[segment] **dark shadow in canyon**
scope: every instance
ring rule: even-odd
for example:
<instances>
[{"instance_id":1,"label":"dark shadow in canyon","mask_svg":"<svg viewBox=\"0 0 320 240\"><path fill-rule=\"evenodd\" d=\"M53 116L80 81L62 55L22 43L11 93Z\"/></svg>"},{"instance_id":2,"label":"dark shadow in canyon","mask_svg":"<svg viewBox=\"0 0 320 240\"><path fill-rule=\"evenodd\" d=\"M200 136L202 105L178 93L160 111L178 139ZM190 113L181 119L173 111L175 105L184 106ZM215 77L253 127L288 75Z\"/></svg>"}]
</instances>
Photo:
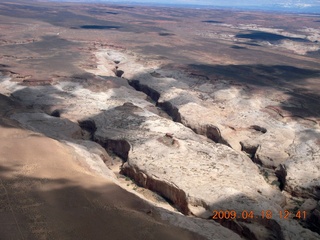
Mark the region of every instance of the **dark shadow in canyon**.
<instances>
[{"instance_id":1,"label":"dark shadow in canyon","mask_svg":"<svg viewBox=\"0 0 320 240\"><path fill-rule=\"evenodd\" d=\"M101 121L106 123L105 131L112 131L121 133L124 138L117 138L93 139L106 149L118 155L125 161L128 156L130 145L128 150L128 144L130 140L129 134L138 137L132 134L135 132L143 135L143 131L140 127L146 119L134 113L142 110L131 103L125 103L124 105L103 111L98 114L86 117L83 121L91 121L96 124ZM83 210L87 203L82 204L82 197L81 193L85 192L87 196L93 196L92 199L98 199L104 196L99 191L95 192L93 188L89 190L77 185L70 187L68 181L64 179L56 183L60 185L59 189L49 190L43 193L32 190L32 196L42 195L46 196L46 194L59 198L58 209L54 208L46 212L47 217L58 212L63 216L64 211L77 219L80 215L89 216L87 219L92 222L87 233L89 238L91 237L93 226L99 226L98 228L104 233L105 230L100 229L105 223L104 221L96 223L96 220L91 221L91 216L103 210L102 215L106 214L110 214L108 220L110 228L120 221L111 213L102 209L100 205L94 208L93 212ZM258 218L251 221L242 221L242 227L232 221L226 220L220 221L221 224L247 239L258 239L255 234L250 228L250 224L259 224L265 227L268 232L269 239L282 239L282 235L279 229L279 225L273 221L265 221ZM23 105L23 96L42 94L43 98L39 101L41 105L47 101L61 104L61 97L68 97L73 98L72 94L65 93L51 85L19 90L13 93L12 96L21 96L20 100ZM242 200L244 196L234 196L233 198L227 199L220 203L213 204L209 209L227 210L225 209L220 209L223 204L225 206L226 202L231 202L227 209L235 209L237 202ZM81 145L80 139L65 138L49 135L44 131L38 130L42 133L59 141L64 140L72 141ZM90 131L94 134L97 126L85 124L84 130ZM21 182L37 183L38 180L29 179L22 176ZM122 218L121 212L123 209L117 209L117 217ZM101 191L108 191L108 186L103 186ZM68 207L70 207L76 212L72 213L68 212ZM128 116L133 116L137 119L133 121ZM108 196L111 196L114 192L110 190ZM164 197L170 199L160 192L158 193ZM74 204L74 197L79 200ZM49 93L44 95L44 89ZM29 106L34 108L34 103ZM80 230L84 225L79 225ZM32 131L38 131L34 127ZM47 184L51 183L50 179ZM30 226L26 223L26 227ZM23 219L24 215L20 218ZM82 80L83 82L88 80ZM149 131L147 128L145 131ZM105 229L109 229L107 226Z\"/></svg>"},{"instance_id":2,"label":"dark shadow in canyon","mask_svg":"<svg viewBox=\"0 0 320 240\"><path fill-rule=\"evenodd\" d=\"M26 114L26 119L21 124L27 129L41 133L48 137L55 139L59 141L64 140L85 146L87 141L93 141L100 145L110 154L115 154L125 161L128 159L128 154L131 148L130 139L138 134L149 130L139 128L146 118L135 113L143 110L129 102L127 102L120 106L105 110L101 110L99 114L87 116L77 122L71 121L63 116L70 106L68 100L75 96L71 93L77 84L81 84L91 89L94 88L100 91L107 91L108 88L116 88L121 86L109 85L103 80L91 83L90 78L86 75L82 76L76 75L76 79L72 81L61 90L52 85L47 85L32 87L27 87L16 91L11 94L11 98L6 97L0 103L6 106L7 102L12 102L21 107L17 108L13 105L8 106L7 112L10 112L7 117L14 113L19 114ZM113 135L103 136L98 137L94 134L98 127L101 131L113 132ZM91 86L100 84L107 85L102 88ZM33 98L28 98L28 96L36 96L36 100ZM115 94L112 98L122 97ZM36 115L41 112L43 115ZM124 79L117 78L122 81ZM48 128L52 128L48 132ZM153 110L156 111L156 106Z\"/></svg>"},{"instance_id":3,"label":"dark shadow in canyon","mask_svg":"<svg viewBox=\"0 0 320 240\"><path fill-rule=\"evenodd\" d=\"M112 30L121 28L119 26L103 25L84 25L80 26L81 29L85 29L100 30L106 30L110 29Z\"/></svg>"},{"instance_id":4,"label":"dark shadow in canyon","mask_svg":"<svg viewBox=\"0 0 320 240\"><path fill-rule=\"evenodd\" d=\"M159 36L175 36L175 34L163 32L162 33L158 33Z\"/></svg>"},{"instance_id":5,"label":"dark shadow in canyon","mask_svg":"<svg viewBox=\"0 0 320 240\"><path fill-rule=\"evenodd\" d=\"M236 45L232 45L234 46L231 46L231 48L236 49L248 49L245 47L240 46Z\"/></svg>"},{"instance_id":6,"label":"dark shadow in canyon","mask_svg":"<svg viewBox=\"0 0 320 240\"><path fill-rule=\"evenodd\" d=\"M224 23L222 21L212 20L206 20L201 22L206 23L210 23L219 24Z\"/></svg>"},{"instance_id":7,"label":"dark shadow in canyon","mask_svg":"<svg viewBox=\"0 0 320 240\"><path fill-rule=\"evenodd\" d=\"M164 65L159 68L166 70L167 68L171 71L175 69L185 71L189 76L198 80L197 85L207 83L217 83L221 80L228 80L230 85L240 85L249 87L248 94L260 94L264 90L276 90L281 92L289 98L285 101L279 102L278 106L284 111L284 115L294 117L301 118L320 117L320 111L319 107L320 103L320 91L319 87L316 83L316 79L320 79L320 72L313 63L313 68L306 68L295 65L266 65L262 64L226 65L192 64L179 64L177 68L174 63L171 65ZM145 88L149 88L148 92L158 89L168 90L171 87L162 85L157 88L157 84L155 80L152 84L155 89L150 89L153 87L145 86ZM141 73L134 76L135 82L149 77L151 73ZM169 57L171 57L169 48L163 50L160 46L158 50L154 48L150 49L146 49L147 54L152 51L168 51ZM151 76L158 78L159 74L155 71ZM179 80L189 85L191 89L193 86L183 80ZM311 84L309 79L314 79ZM229 84L226 84L227 89Z\"/></svg>"}]
</instances>

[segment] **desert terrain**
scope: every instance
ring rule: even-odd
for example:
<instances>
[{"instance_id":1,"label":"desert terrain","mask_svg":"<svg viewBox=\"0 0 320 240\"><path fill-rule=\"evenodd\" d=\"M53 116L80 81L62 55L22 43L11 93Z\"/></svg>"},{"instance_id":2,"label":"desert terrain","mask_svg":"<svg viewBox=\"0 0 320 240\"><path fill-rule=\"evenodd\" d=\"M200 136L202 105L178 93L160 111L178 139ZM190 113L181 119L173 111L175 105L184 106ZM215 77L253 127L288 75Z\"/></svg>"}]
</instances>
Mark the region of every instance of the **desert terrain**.
<instances>
[{"instance_id":1,"label":"desert terrain","mask_svg":"<svg viewBox=\"0 0 320 240\"><path fill-rule=\"evenodd\" d=\"M0 1L0 239L320 239L320 15L286 14L224 10L136 6L126 5L13 1Z\"/></svg>"}]
</instances>

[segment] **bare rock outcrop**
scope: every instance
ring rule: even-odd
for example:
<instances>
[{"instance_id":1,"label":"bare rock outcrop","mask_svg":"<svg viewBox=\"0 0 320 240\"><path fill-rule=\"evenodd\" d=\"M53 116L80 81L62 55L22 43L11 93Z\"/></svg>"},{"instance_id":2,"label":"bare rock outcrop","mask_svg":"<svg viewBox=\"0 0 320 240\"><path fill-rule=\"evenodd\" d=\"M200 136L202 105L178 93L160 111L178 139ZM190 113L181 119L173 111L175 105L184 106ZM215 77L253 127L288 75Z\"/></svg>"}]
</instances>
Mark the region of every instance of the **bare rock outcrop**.
<instances>
[{"instance_id":1,"label":"bare rock outcrop","mask_svg":"<svg viewBox=\"0 0 320 240\"><path fill-rule=\"evenodd\" d=\"M272 170L284 166L290 168L290 180L285 190L292 192L293 188L289 188L290 182L301 183L301 174L292 174L296 171L302 171L306 168L311 169L319 165L320 159L316 153L318 149L316 141L319 137L311 137L313 144L304 136L306 132L319 132L319 117L314 100L310 100L308 95L299 95L295 98L291 98L292 94L289 83L285 88L270 88L262 84L257 87L249 82L241 84L231 80L221 79L199 78L195 70L182 68L182 72L171 67L159 68L156 62L144 64L138 56L131 52L118 51L126 60L122 64L122 68L125 72L123 77L128 79L134 88L147 94L156 101L158 106L168 113L174 121L179 122L190 128L197 133L206 136L214 141L231 147L237 151L246 153L255 163ZM303 163L309 167L300 167L304 158L305 151L313 153L306 157L311 160ZM311 178L305 179L307 183L318 181L312 179L319 179L319 174L310 174ZM312 195L316 190L303 186L304 191ZM279 178L284 174L278 174Z\"/></svg>"},{"instance_id":2,"label":"bare rock outcrop","mask_svg":"<svg viewBox=\"0 0 320 240\"><path fill-rule=\"evenodd\" d=\"M319 175L320 169L320 160L319 162L320 154L320 132L318 131L306 130L302 132L296 137L300 138L299 144L295 145L291 156L285 163L280 165L278 169L277 173L282 181L284 189L291 193L292 195L307 198L313 198L320 201L320 179Z\"/></svg>"},{"instance_id":3,"label":"bare rock outcrop","mask_svg":"<svg viewBox=\"0 0 320 240\"><path fill-rule=\"evenodd\" d=\"M111 88L107 91L102 93L95 93L81 87L81 85L70 82L63 82L54 86L43 86L21 87L12 83L4 81L3 86L9 90L18 89L11 94L15 100L21 102L21 110L10 111L12 107L5 111L7 116L16 121L22 126L31 130L56 139L69 146L75 153L76 159L82 166L84 161L88 168L101 176L114 179L114 175L103 163L111 160L106 150L112 153L118 155L125 160L127 159L130 151L132 151L131 138L135 138L138 142L146 132L141 129L133 129L137 126L144 124L145 116L134 115L137 113L162 119L150 111L145 111L137 105L150 110L150 102L145 100L146 96L134 90L127 83L127 88L122 87L118 88ZM213 225L210 223L200 222L197 220L183 219L184 225L201 226L203 233L211 239L221 239L221 237L230 237L237 239L238 235L232 232L218 224ZM51 116L41 109L45 109L56 108L58 103L60 108L62 106L64 110L59 118ZM14 106L19 104L4 95L3 97L7 104L3 104L3 111L8 104ZM81 140L81 131L86 131L92 135L88 138L97 142ZM124 115L115 115L113 119L109 119L109 113L119 111L123 111ZM123 116L128 117L128 122L123 122ZM96 133L106 131L108 132L101 135ZM130 98L135 104L127 102ZM161 181L165 190L167 185ZM125 125L129 129L122 129ZM114 85L119 80L115 79ZM173 221L171 217L165 216ZM35 106L32 110L30 106ZM175 143L171 146L176 147ZM148 119L153 123L152 119Z\"/></svg>"},{"instance_id":4,"label":"bare rock outcrop","mask_svg":"<svg viewBox=\"0 0 320 240\"><path fill-rule=\"evenodd\" d=\"M244 209L248 209L256 214L256 218L249 221L239 221L240 228L251 229L250 234L257 237L253 225L268 229L270 222L262 219L261 212L265 209L270 209L274 214L282 210L281 205L285 205L285 199L278 189L269 185L260 174L258 167L247 157L222 144L216 144L206 140L182 125L149 113L131 104L125 104L100 115L95 118L97 129L94 137L103 142L103 139L117 141L127 140L131 146L121 172L135 180L139 185L157 192L171 202L182 212L186 214L193 214L200 217L211 217L214 210L235 210L240 215ZM279 226L279 230L271 231L266 235L279 234L284 239L297 234L302 237L304 230L291 220L285 222L275 215L273 219ZM242 229L238 233L248 237ZM295 230L291 229L293 223ZM309 231L310 237L314 236ZM241 184L238 183L241 178Z\"/></svg>"},{"instance_id":5,"label":"bare rock outcrop","mask_svg":"<svg viewBox=\"0 0 320 240\"><path fill-rule=\"evenodd\" d=\"M295 100L290 99L291 94L287 89L262 87L263 91L251 84L238 84L231 80L217 79L213 81L208 78L198 78L196 74L188 74L189 69L184 73L171 68L165 69L158 68L155 62L144 64L133 52L119 51L119 55L126 56L121 67L124 71L123 75L136 90L144 92L157 102L155 103L170 115L174 121L179 122L191 129L196 133L203 135L216 142L229 146L239 152L243 151L250 157L252 161L271 173L271 179L275 178L273 170L277 168L276 174L279 179L268 182L283 189L296 196L317 198L318 184L319 175L314 167L318 165L320 161L316 144L309 144L307 140L301 138L305 131L318 131L319 127L316 112L309 107L304 109L300 102L310 101L300 96ZM129 167L133 159L129 154L128 163L123 166L127 173L143 185L148 186L145 169L139 173L136 165ZM305 153L307 150L314 153L306 163L312 174L304 179L299 188L300 176L292 172L303 171L301 165L304 158L302 154L298 156L297 152ZM148 184L154 188L153 180ZM287 171L288 166L291 172L289 177ZM307 117L312 114L316 117ZM304 181L308 186L303 186ZM296 190L300 194L294 194Z\"/></svg>"},{"instance_id":6,"label":"bare rock outcrop","mask_svg":"<svg viewBox=\"0 0 320 240\"><path fill-rule=\"evenodd\" d=\"M284 165L296 146L305 146L303 141L295 141L297 129L302 132L303 126L283 122L269 117L269 113L261 111L262 106L274 104L272 99L265 100L258 96L251 96L245 86L232 85L231 81L222 81L216 85L200 84L197 79L180 72L156 70L161 76L153 77L143 65L132 56L119 52L117 56L121 57L121 68L124 72L121 79L113 76L98 78L94 92L86 87L86 81L80 82L66 81L47 86L38 86L26 87L4 81L3 86L12 93L12 97L34 110L24 110L25 114L15 113L10 116L26 127L54 138L66 141L73 147L79 144L78 151L98 151L99 158L108 161L108 154L101 152L93 142L89 147L87 142L80 139L86 130L89 134L88 138L98 143L110 154L116 154L124 160L121 172L136 181L139 185L159 193L184 214L191 214L203 218L211 218L215 211L235 211L238 217L235 221L220 219L220 223L243 237L254 239L298 239L303 238L316 239L318 235L302 228L296 221L291 219L284 221L278 214L286 203L286 199L277 186L267 183L256 163L271 169ZM172 116L173 120L159 116L155 111L148 111L156 108L150 98L160 107ZM129 86L129 82L137 78L138 70L147 73L134 83L135 88L150 95L149 97ZM256 146L256 153L252 152L252 160L241 151L251 146ZM46 113L46 109L63 109L57 118ZM288 178L291 173L286 172L282 185L289 191L291 183ZM272 221L265 221L263 214L267 210L273 212ZM249 219L242 217L243 211L252 212L255 216ZM92 166L98 170L102 160L98 165L93 159ZM306 192L315 191L316 187L312 186ZM261 228L264 234L258 233ZM104 53L103 58L110 55Z\"/></svg>"}]
</instances>

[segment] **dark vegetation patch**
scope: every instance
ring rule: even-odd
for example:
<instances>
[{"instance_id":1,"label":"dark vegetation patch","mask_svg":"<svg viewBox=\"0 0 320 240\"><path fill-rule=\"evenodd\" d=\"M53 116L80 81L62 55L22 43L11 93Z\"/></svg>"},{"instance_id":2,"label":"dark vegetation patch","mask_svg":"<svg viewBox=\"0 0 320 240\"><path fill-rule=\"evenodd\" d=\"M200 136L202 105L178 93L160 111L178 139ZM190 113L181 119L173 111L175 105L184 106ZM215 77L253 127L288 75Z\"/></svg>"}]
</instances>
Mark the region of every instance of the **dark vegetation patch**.
<instances>
[{"instance_id":1,"label":"dark vegetation patch","mask_svg":"<svg viewBox=\"0 0 320 240\"><path fill-rule=\"evenodd\" d=\"M55 110L51 112L53 113L49 114L54 117L58 117L58 119L61 115L61 111L58 109Z\"/></svg>"},{"instance_id":2,"label":"dark vegetation patch","mask_svg":"<svg viewBox=\"0 0 320 240\"><path fill-rule=\"evenodd\" d=\"M146 21L176 21L175 19L171 17L161 16L160 16L156 14L151 15L137 12L133 12L129 14L132 16L132 17Z\"/></svg>"},{"instance_id":3,"label":"dark vegetation patch","mask_svg":"<svg viewBox=\"0 0 320 240\"><path fill-rule=\"evenodd\" d=\"M81 29L85 29L100 30L113 29L117 29L121 28L119 26L103 25L84 25L80 26Z\"/></svg>"},{"instance_id":4,"label":"dark vegetation patch","mask_svg":"<svg viewBox=\"0 0 320 240\"><path fill-rule=\"evenodd\" d=\"M116 12L106 11L105 13L113 15L116 15L120 13Z\"/></svg>"},{"instance_id":5,"label":"dark vegetation patch","mask_svg":"<svg viewBox=\"0 0 320 240\"><path fill-rule=\"evenodd\" d=\"M244 44L252 46L261 46L259 44L255 43L244 43Z\"/></svg>"},{"instance_id":6,"label":"dark vegetation patch","mask_svg":"<svg viewBox=\"0 0 320 240\"><path fill-rule=\"evenodd\" d=\"M161 36L173 36L176 34L168 33L158 33L160 37Z\"/></svg>"},{"instance_id":7,"label":"dark vegetation patch","mask_svg":"<svg viewBox=\"0 0 320 240\"><path fill-rule=\"evenodd\" d=\"M309 42L309 40L301 38L299 38L289 37L277 34L265 32L257 31L253 31L249 33L239 34L236 35L237 38L241 38L254 40L265 41L274 41L287 40L291 40L301 42Z\"/></svg>"},{"instance_id":8,"label":"dark vegetation patch","mask_svg":"<svg viewBox=\"0 0 320 240\"><path fill-rule=\"evenodd\" d=\"M114 15L120 14L118 12L108 11L101 10L97 9L94 9L86 11L90 14L103 15L107 14Z\"/></svg>"},{"instance_id":9,"label":"dark vegetation patch","mask_svg":"<svg viewBox=\"0 0 320 240\"><path fill-rule=\"evenodd\" d=\"M109 6L109 8L120 9L132 9L135 7L131 6Z\"/></svg>"},{"instance_id":10,"label":"dark vegetation patch","mask_svg":"<svg viewBox=\"0 0 320 240\"><path fill-rule=\"evenodd\" d=\"M239 19L246 20L255 20L258 18L255 16L247 15L249 16L243 16L239 17Z\"/></svg>"},{"instance_id":11,"label":"dark vegetation patch","mask_svg":"<svg viewBox=\"0 0 320 240\"><path fill-rule=\"evenodd\" d=\"M213 20L206 20L201 22L208 23L215 23L220 24L218 23L222 23L224 22Z\"/></svg>"},{"instance_id":12,"label":"dark vegetation patch","mask_svg":"<svg viewBox=\"0 0 320 240\"><path fill-rule=\"evenodd\" d=\"M245 47L234 45L232 46L231 47L231 48L236 49L248 49Z\"/></svg>"}]
</instances>

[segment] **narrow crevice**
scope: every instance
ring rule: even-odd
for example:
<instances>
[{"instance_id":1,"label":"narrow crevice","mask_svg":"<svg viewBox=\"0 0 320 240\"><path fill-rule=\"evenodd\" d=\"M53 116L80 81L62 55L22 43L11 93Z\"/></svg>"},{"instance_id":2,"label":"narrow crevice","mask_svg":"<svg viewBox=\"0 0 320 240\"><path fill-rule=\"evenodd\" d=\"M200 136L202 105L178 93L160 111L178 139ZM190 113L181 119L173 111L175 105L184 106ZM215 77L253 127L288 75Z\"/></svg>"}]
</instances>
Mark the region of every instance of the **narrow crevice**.
<instances>
[{"instance_id":1,"label":"narrow crevice","mask_svg":"<svg viewBox=\"0 0 320 240\"><path fill-rule=\"evenodd\" d=\"M205 136L209 139L217 143L220 143L232 148L230 144L223 137L219 128L211 124L203 125L191 124L184 120L183 116L180 113L178 108L168 101L159 101L161 95L159 92L144 84L141 84L139 80L128 80L128 82L135 90L143 92L153 100L157 106L169 115L173 121L181 123L186 127L198 134ZM256 154L260 146L258 143L253 143L243 141L245 142L240 142L241 147L241 151L245 153L261 170L265 168L259 158ZM275 169L268 169L268 171L261 171L261 174L265 177L263 174L266 172L273 171L269 174L270 179L266 178L267 182L272 185L277 185L282 191L285 183L285 178L278 179L275 173ZM257 125L253 125L248 128L260 134L265 134L268 130L265 128Z\"/></svg>"},{"instance_id":2,"label":"narrow crevice","mask_svg":"<svg viewBox=\"0 0 320 240\"><path fill-rule=\"evenodd\" d=\"M148 96L157 104L160 97L160 93L157 91L153 89L146 85L142 84L141 84L139 80L128 80L129 85L133 87L136 90L144 93Z\"/></svg>"},{"instance_id":3,"label":"narrow crevice","mask_svg":"<svg viewBox=\"0 0 320 240\"><path fill-rule=\"evenodd\" d=\"M172 119L173 121L178 122L183 124L181 116L179 112L178 108L175 107L171 102L167 101L163 102L157 102L156 105L158 107L168 114Z\"/></svg>"},{"instance_id":4,"label":"narrow crevice","mask_svg":"<svg viewBox=\"0 0 320 240\"><path fill-rule=\"evenodd\" d=\"M185 126L189 128L199 135L203 135L207 137L213 141L217 143L221 143L230 147L231 147L222 137L219 128L215 126L210 124L203 126L195 127L197 126L192 126L186 123L180 113L178 108L168 101L159 101L161 94L157 91L144 84L141 84L139 80L128 80L129 85L133 87L135 90L140 91L144 93L148 96L154 101L156 106L158 107L170 116L173 121L181 123Z\"/></svg>"},{"instance_id":5,"label":"narrow crevice","mask_svg":"<svg viewBox=\"0 0 320 240\"><path fill-rule=\"evenodd\" d=\"M232 231L237 234L242 238L249 240L258 240L255 235L255 234L252 233L249 228L243 225L239 222L238 221L222 219L217 219L219 220L214 220L214 221L219 223L222 226Z\"/></svg>"},{"instance_id":6,"label":"narrow crevice","mask_svg":"<svg viewBox=\"0 0 320 240\"><path fill-rule=\"evenodd\" d=\"M259 144L254 141L240 141L241 149L241 151L245 153L252 161L254 163L259 167L260 173L264 178L267 183L273 186L277 186L281 192L283 189L283 181L285 181L285 178L280 180L276 173L276 171L274 168L266 167L259 158L258 154L256 154L260 146L260 144Z\"/></svg>"},{"instance_id":7,"label":"narrow crevice","mask_svg":"<svg viewBox=\"0 0 320 240\"><path fill-rule=\"evenodd\" d=\"M95 137L94 136L94 141L99 144L104 148L106 149L106 151L110 153L111 152L117 155L118 156L125 162L128 160L129 152L131 148L131 147L128 141L124 139L114 140L116 139L107 139L103 138L103 139Z\"/></svg>"},{"instance_id":8,"label":"narrow crevice","mask_svg":"<svg viewBox=\"0 0 320 240\"><path fill-rule=\"evenodd\" d=\"M318 207L312 211L309 215L306 220L306 227L312 231L317 233L320 234L320 207L318 204Z\"/></svg>"},{"instance_id":9,"label":"narrow crevice","mask_svg":"<svg viewBox=\"0 0 320 240\"><path fill-rule=\"evenodd\" d=\"M285 177L280 179L276 172L276 169L273 167L269 167L264 165L259 157L257 153L260 147L260 144L259 144L254 141L240 141L241 149L241 151L245 153L252 161L254 163L259 167L260 173L264 178L267 183L273 186L274 186L278 187L280 191L282 191L284 187Z\"/></svg>"},{"instance_id":10,"label":"narrow crevice","mask_svg":"<svg viewBox=\"0 0 320 240\"><path fill-rule=\"evenodd\" d=\"M159 179L155 176L149 176L135 168L136 167L131 166L126 162L121 169L120 173L130 178L136 182L140 186L148 189L157 193L161 196L168 200L169 204L171 202L180 212L186 215L190 215L190 211L188 207L187 197L185 192L174 185L170 183L163 180Z\"/></svg>"},{"instance_id":11,"label":"narrow crevice","mask_svg":"<svg viewBox=\"0 0 320 240\"><path fill-rule=\"evenodd\" d=\"M234 232L240 236L245 239L252 240L256 240L261 239L260 233L258 229L254 230L255 228L250 227L250 225L259 225L263 227L267 230L267 232L263 239L276 240L281 240L285 239L282 232L281 227L278 222L272 219L268 219L259 217L255 217L255 218L242 219L240 218L235 221L236 220L230 219L215 219L214 221L218 222L218 223Z\"/></svg>"},{"instance_id":12,"label":"narrow crevice","mask_svg":"<svg viewBox=\"0 0 320 240\"><path fill-rule=\"evenodd\" d=\"M178 211L185 215L192 215L197 218L202 218L193 214L189 207L190 204L202 207L209 210L211 208L204 202L198 199L189 199L186 193L176 185L161 179L156 176L149 176L149 175L126 162L122 167L120 173L130 178L139 186L150 190L158 194L168 201L168 203L173 205ZM222 219L213 220L237 234L244 239L252 240L256 240L260 239L260 228L256 228L257 224L261 227L265 228L265 233L268 235L266 239L277 240L283 240L284 238L279 224L275 220L269 219L264 219L260 217L256 217L251 219L238 219L234 220ZM212 216L207 219L212 221Z\"/></svg>"},{"instance_id":13,"label":"narrow crevice","mask_svg":"<svg viewBox=\"0 0 320 240\"><path fill-rule=\"evenodd\" d=\"M281 191L285 189L286 185L286 179L287 173L286 169L284 165L280 164L275 171L275 173L277 177L280 184L279 188L280 188Z\"/></svg>"},{"instance_id":14,"label":"narrow crevice","mask_svg":"<svg viewBox=\"0 0 320 240\"><path fill-rule=\"evenodd\" d=\"M78 121L78 123L81 129L89 133L89 138L92 142L93 141L94 133L96 132L97 128L95 123L94 120L88 119L86 120L84 120Z\"/></svg>"},{"instance_id":15,"label":"narrow crevice","mask_svg":"<svg viewBox=\"0 0 320 240\"><path fill-rule=\"evenodd\" d=\"M146 188L159 194L170 202L182 213L186 215L191 214L191 212L188 206L190 199L187 199L186 193L172 184L152 176L148 176L134 167L129 165L129 163L125 163L122 168L120 173L130 178L140 186ZM133 87L135 90L143 92L155 102L155 105L164 111L171 117L173 121L181 123L198 134L205 136L215 142L220 143L232 148L226 140L222 136L220 129L212 124L202 125L191 124L184 120L183 116L180 113L178 108L169 101L159 101L161 95L159 92L144 84L141 84L139 80L128 80L129 85ZM270 235L268 239L284 239L282 235L280 225L275 221L268 221L259 220L255 220L239 223L239 221L232 221L226 220L222 221L218 221L221 225L231 230L243 238L253 240L259 239L259 233L255 233L250 226L254 222L266 228ZM256 153L259 147L259 144L252 145L240 142L242 151L246 153L252 160L255 163L261 167L261 161L259 164L259 159L256 159ZM265 134L268 129L255 125L249 127L261 134ZM274 179L269 178L277 183L283 190L284 181L282 180L278 182L277 176L273 176ZM209 206L202 206L207 210ZM203 204L199 204L196 206L200 206ZM276 183L269 183L273 185Z\"/></svg>"},{"instance_id":16,"label":"narrow crevice","mask_svg":"<svg viewBox=\"0 0 320 240\"><path fill-rule=\"evenodd\" d=\"M267 132L267 129L263 127L261 127L257 125L253 125L249 127L249 128L254 130L258 132L260 132L264 134Z\"/></svg>"},{"instance_id":17,"label":"narrow crevice","mask_svg":"<svg viewBox=\"0 0 320 240\"><path fill-rule=\"evenodd\" d=\"M246 153L249 158L253 160L252 161L258 164L258 161L255 160L256 153L260 145L258 144L249 144L245 142L241 141L240 140L241 150L241 151Z\"/></svg>"},{"instance_id":18,"label":"narrow crevice","mask_svg":"<svg viewBox=\"0 0 320 240\"><path fill-rule=\"evenodd\" d=\"M124 161L127 161L128 159L129 152L131 148L129 142L124 139L109 139L96 137L95 134L97 128L94 120L90 119L79 121L78 122L81 129L89 133L90 137L88 139L97 143L107 150L107 152L116 154L118 156Z\"/></svg>"},{"instance_id":19,"label":"narrow crevice","mask_svg":"<svg viewBox=\"0 0 320 240\"><path fill-rule=\"evenodd\" d=\"M57 117L59 118L61 115L61 111L59 109L55 109L57 110L52 111L50 115L50 116Z\"/></svg>"},{"instance_id":20,"label":"narrow crevice","mask_svg":"<svg viewBox=\"0 0 320 240\"><path fill-rule=\"evenodd\" d=\"M120 70L116 70L116 72L115 73L117 77L122 77L122 76L124 73L124 71Z\"/></svg>"},{"instance_id":21,"label":"narrow crevice","mask_svg":"<svg viewBox=\"0 0 320 240\"><path fill-rule=\"evenodd\" d=\"M116 77L122 77L122 76L124 73L124 71L117 68L119 67L117 65L113 71Z\"/></svg>"},{"instance_id":22,"label":"narrow crevice","mask_svg":"<svg viewBox=\"0 0 320 240\"><path fill-rule=\"evenodd\" d=\"M250 217L244 218L240 217L242 213L237 213L238 217L226 219L228 218L221 216L219 218L219 214L215 214L213 215L211 210L212 206L211 207L201 199L193 198L190 199L189 195L188 201L189 205L195 206L199 207L199 206L205 209L212 214L209 217L205 217L205 219L212 220L219 223L224 227L227 228L237 234L244 239L252 240L256 240L261 239L261 227L265 228L264 233L265 234L263 239L277 240L279 239L283 240L284 238L282 232L281 227L278 222L274 220L261 217L262 216L251 214ZM191 214L197 218L204 218L195 215ZM224 212L222 211L216 211L219 212Z\"/></svg>"},{"instance_id":23,"label":"narrow crevice","mask_svg":"<svg viewBox=\"0 0 320 240\"><path fill-rule=\"evenodd\" d=\"M217 143L220 142L221 142L222 138L220 129L218 127L211 125L207 125L206 127L206 131L204 135L206 136L210 139Z\"/></svg>"}]
</instances>

